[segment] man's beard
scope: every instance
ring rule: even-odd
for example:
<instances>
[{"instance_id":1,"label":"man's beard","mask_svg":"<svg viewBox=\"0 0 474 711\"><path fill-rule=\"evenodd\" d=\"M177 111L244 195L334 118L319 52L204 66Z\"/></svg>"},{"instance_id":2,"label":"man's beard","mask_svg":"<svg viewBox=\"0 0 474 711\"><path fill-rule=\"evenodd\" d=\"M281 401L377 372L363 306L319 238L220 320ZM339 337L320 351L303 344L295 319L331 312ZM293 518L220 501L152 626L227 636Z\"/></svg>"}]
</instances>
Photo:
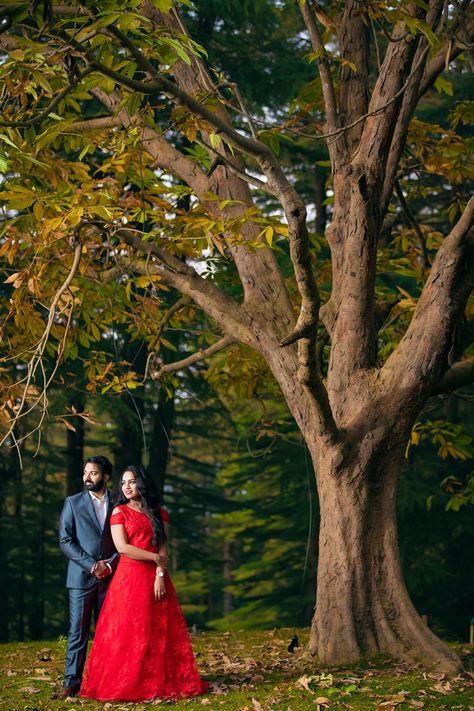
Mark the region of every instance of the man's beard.
<instances>
[{"instance_id":1,"label":"man's beard","mask_svg":"<svg viewBox=\"0 0 474 711\"><path fill-rule=\"evenodd\" d=\"M93 482L84 482L84 486L87 491L94 492L98 492L102 491L105 487L104 481L104 477L102 474L102 478L94 484Z\"/></svg>"}]
</instances>

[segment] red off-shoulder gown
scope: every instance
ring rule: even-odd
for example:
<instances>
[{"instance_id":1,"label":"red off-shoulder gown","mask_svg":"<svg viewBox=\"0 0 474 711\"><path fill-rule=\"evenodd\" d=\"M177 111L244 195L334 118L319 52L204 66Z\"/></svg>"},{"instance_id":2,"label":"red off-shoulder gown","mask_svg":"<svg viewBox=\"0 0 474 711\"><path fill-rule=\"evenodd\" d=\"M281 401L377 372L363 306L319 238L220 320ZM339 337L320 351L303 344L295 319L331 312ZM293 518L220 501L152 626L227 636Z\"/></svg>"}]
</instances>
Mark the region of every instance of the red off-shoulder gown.
<instances>
[{"instance_id":1,"label":"red off-shoulder gown","mask_svg":"<svg viewBox=\"0 0 474 711\"><path fill-rule=\"evenodd\" d=\"M103 701L144 701L156 698L173 699L197 695L206 691L209 685L200 679L191 646L185 620L169 575L165 572L166 596L162 601L154 601L153 590L156 568L154 563L133 560L122 554L108 591L97 624L95 636L86 665L80 692L80 696ZM155 551L152 541L153 532L151 522L146 514L135 511L126 504L118 507L121 511L111 517L111 525L120 524L124 526L130 544L149 551ZM168 521L168 512L161 510L162 520Z\"/></svg>"}]
</instances>

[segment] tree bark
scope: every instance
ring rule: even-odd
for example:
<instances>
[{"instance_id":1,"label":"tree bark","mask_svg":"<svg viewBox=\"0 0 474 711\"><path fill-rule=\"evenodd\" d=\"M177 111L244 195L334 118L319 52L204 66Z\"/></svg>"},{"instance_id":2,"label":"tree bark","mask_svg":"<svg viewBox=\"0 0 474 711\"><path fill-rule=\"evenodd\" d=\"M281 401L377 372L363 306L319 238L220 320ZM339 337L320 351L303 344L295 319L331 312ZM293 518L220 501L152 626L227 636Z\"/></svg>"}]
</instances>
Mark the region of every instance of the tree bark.
<instances>
[{"instance_id":1,"label":"tree bark","mask_svg":"<svg viewBox=\"0 0 474 711\"><path fill-rule=\"evenodd\" d=\"M311 627L309 651L326 664L353 663L376 654L385 654L424 663L446 672L452 672L462 668L458 656L434 635L424 623L411 602L405 586L399 555L396 515L396 501L403 454L403 442L393 443L392 433L388 429L378 438L371 437L372 426L353 439L343 463L324 447L313 453L317 475L321 517L320 521L316 608ZM411 423L407 421L405 429L410 431Z\"/></svg>"}]
</instances>

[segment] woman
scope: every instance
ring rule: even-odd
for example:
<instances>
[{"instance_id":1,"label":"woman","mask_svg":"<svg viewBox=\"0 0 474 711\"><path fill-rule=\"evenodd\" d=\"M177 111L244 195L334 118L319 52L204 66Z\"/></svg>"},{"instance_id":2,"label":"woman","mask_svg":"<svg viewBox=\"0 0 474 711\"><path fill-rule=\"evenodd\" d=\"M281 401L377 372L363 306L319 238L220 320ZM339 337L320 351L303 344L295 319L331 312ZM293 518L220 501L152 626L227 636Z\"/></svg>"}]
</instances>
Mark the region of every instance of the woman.
<instances>
[{"instance_id":1,"label":"woman","mask_svg":"<svg viewBox=\"0 0 474 711\"><path fill-rule=\"evenodd\" d=\"M120 555L120 561L111 583L97 624L95 636L84 673L80 696L103 701L145 701L155 698L173 699L200 694L209 686L199 678L183 614L166 567L167 559L168 513L159 507L159 496L144 469L134 465L126 467L120 482L118 504L114 509L110 521L113 541Z\"/></svg>"}]
</instances>

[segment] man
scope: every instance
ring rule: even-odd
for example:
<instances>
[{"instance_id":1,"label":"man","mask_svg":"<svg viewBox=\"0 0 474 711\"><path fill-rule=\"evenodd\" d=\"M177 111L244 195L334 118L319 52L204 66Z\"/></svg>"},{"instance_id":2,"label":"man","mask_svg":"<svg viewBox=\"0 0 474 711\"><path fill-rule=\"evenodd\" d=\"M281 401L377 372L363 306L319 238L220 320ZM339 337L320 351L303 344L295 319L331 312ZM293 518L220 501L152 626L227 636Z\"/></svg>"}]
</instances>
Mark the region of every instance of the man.
<instances>
[{"instance_id":1,"label":"man","mask_svg":"<svg viewBox=\"0 0 474 711\"><path fill-rule=\"evenodd\" d=\"M80 686L85 660L93 610L96 622L103 603L110 579L118 561L118 556L113 543L109 523L112 507L106 485L112 474L112 465L106 457L99 455L88 458L85 464L83 478L85 491L66 498L60 519L59 532L59 546L69 560L66 585L69 590L69 613L70 621L63 688L52 696L56 699L65 699L78 693Z\"/></svg>"}]
</instances>

